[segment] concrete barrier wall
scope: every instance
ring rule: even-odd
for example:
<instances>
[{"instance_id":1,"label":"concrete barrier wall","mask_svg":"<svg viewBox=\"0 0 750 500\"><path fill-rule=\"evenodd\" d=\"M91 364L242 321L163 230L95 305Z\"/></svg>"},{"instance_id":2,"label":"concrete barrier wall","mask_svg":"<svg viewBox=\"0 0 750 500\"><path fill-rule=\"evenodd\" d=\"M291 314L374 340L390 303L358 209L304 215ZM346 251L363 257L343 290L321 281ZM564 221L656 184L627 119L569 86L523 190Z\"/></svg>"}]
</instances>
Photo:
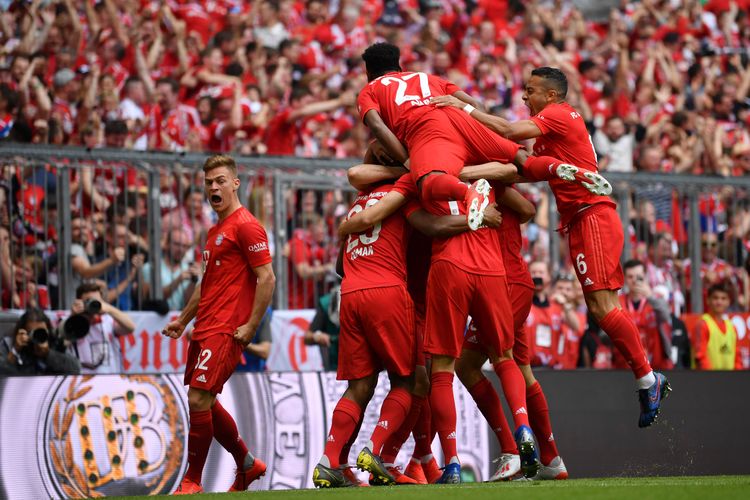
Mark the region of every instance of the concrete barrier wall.
<instances>
[{"instance_id":1,"label":"concrete barrier wall","mask_svg":"<svg viewBox=\"0 0 750 500\"><path fill-rule=\"evenodd\" d=\"M646 429L637 428L639 407L633 379L628 371L538 371L536 375L546 394L550 410L554 435L560 452L572 478L626 476L750 474L750 462L747 458L750 447L750 372L697 372L679 371L666 373L674 390L666 401L656 425ZM497 441L492 439L490 445L493 453L498 454ZM494 375L489 375L497 388L499 383Z\"/></svg>"}]
</instances>

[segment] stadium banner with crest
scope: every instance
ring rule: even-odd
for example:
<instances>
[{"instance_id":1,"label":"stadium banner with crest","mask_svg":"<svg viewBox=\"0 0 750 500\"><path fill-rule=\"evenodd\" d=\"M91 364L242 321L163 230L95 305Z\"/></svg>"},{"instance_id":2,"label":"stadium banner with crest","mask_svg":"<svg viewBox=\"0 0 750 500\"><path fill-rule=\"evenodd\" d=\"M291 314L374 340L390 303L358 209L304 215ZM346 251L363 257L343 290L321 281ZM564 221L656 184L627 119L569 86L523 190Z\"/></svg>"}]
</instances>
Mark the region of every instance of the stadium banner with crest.
<instances>
[{"instance_id":1,"label":"stadium banner with crest","mask_svg":"<svg viewBox=\"0 0 750 500\"><path fill-rule=\"evenodd\" d=\"M132 495L167 494L176 488L186 468L186 442L188 431L188 409L185 390L180 375L130 375L48 377L0 377L0 497L12 500L34 498L73 498ZM225 386L219 398L223 406L234 416L240 432L253 453L268 463L268 473L250 488L259 490L312 488L311 474L323 451L334 406L347 386L332 373L287 372L283 373L236 373ZM458 420L458 449L465 481L487 480L490 470L488 428L467 391L456 382L455 391ZM227 452L214 442L203 475L203 485L206 491L226 491L234 480L235 463ZM364 445L377 421L380 406L388 391L388 379L383 373L372 402L367 409L362 428L350 460ZM398 463L406 464L414 443L410 438L399 455ZM440 450L436 440L433 450Z\"/></svg>"}]
</instances>

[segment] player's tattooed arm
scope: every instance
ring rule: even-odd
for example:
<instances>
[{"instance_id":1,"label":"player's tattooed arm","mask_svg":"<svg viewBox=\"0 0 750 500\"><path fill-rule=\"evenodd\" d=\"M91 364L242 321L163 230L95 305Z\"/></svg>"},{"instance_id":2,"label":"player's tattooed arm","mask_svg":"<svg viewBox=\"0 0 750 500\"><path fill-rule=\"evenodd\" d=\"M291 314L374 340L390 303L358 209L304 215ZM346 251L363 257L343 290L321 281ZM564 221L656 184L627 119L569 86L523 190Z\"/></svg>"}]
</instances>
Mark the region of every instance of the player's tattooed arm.
<instances>
[{"instance_id":1,"label":"player's tattooed arm","mask_svg":"<svg viewBox=\"0 0 750 500\"><path fill-rule=\"evenodd\" d=\"M542 132L533 120L524 120L513 122L499 116L490 114L475 106L476 109L466 108L468 101L454 97L456 94L450 96L437 96L432 98L431 102L438 107L452 106L469 112L470 116L505 138L515 141L525 140L541 136Z\"/></svg>"},{"instance_id":2,"label":"player's tattooed arm","mask_svg":"<svg viewBox=\"0 0 750 500\"><path fill-rule=\"evenodd\" d=\"M369 110L364 117L364 122L370 129L375 137L382 145L390 158L396 162L403 165L407 165L408 157L408 153L405 147L383 121L379 113L374 110Z\"/></svg>"},{"instance_id":3,"label":"player's tattooed arm","mask_svg":"<svg viewBox=\"0 0 750 500\"><path fill-rule=\"evenodd\" d=\"M466 166L459 172L459 178L464 181L472 181L478 179L494 180L510 184L521 180L515 165L507 163L495 162L489 162L478 165Z\"/></svg>"},{"instance_id":4,"label":"player's tattooed arm","mask_svg":"<svg viewBox=\"0 0 750 500\"><path fill-rule=\"evenodd\" d=\"M375 183L390 179L398 179L408 171L402 167L390 167L382 165L365 163L350 167L347 172L348 181L353 187L359 190L367 190L369 186Z\"/></svg>"},{"instance_id":5,"label":"player's tattooed arm","mask_svg":"<svg viewBox=\"0 0 750 500\"><path fill-rule=\"evenodd\" d=\"M338 231L339 238L343 238L349 234L362 232L396 212L408 199L402 194L395 191L389 191L380 201L369 207L355 214L340 224Z\"/></svg>"},{"instance_id":6,"label":"player's tattooed arm","mask_svg":"<svg viewBox=\"0 0 750 500\"><path fill-rule=\"evenodd\" d=\"M446 238L462 233L468 230L467 220L465 215L454 215L438 216L430 213L423 209L419 209L411 213L408 217L408 221L413 227L427 236L431 237ZM497 209L495 204L491 204L485 209L484 214L483 224L488 227L496 228L502 223L502 215Z\"/></svg>"},{"instance_id":7,"label":"player's tattooed arm","mask_svg":"<svg viewBox=\"0 0 750 500\"><path fill-rule=\"evenodd\" d=\"M536 210L535 206L516 190L511 188L509 188L504 190L503 194L499 197L498 201L501 205L514 211L518 216L521 223L525 223L533 219L536 214Z\"/></svg>"},{"instance_id":8,"label":"player's tattooed arm","mask_svg":"<svg viewBox=\"0 0 750 500\"><path fill-rule=\"evenodd\" d=\"M170 337L174 339L180 338L183 333L186 326L196 316L201 294L201 286L199 282L195 287L194 291L188 302L182 311L178 319L169 323L162 331L162 334Z\"/></svg>"}]
</instances>

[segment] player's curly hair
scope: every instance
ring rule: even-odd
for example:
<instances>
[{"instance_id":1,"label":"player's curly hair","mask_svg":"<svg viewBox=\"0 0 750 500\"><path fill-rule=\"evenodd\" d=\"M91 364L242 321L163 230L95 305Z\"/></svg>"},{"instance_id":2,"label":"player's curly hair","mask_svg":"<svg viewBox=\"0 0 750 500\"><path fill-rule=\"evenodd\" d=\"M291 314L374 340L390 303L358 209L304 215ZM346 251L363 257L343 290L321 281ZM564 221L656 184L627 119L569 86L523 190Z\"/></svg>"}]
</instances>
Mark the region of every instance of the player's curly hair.
<instances>
[{"instance_id":1,"label":"player's curly hair","mask_svg":"<svg viewBox=\"0 0 750 500\"><path fill-rule=\"evenodd\" d=\"M379 42L371 45L363 52L362 57L365 63L368 76L371 80L379 77L389 72L402 70L399 64L400 54L400 49L396 46L392 44L383 42Z\"/></svg>"},{"instance_id":2,"label":"player's curly hair","mask_svg":"<svg viewBox=\"0 0 750 500\"><path fill-rule=\"evenodd\" d=\"M206 173L216 168L225 167L229 169L233 174L236 178L237 172L237 167L234 159L227 155L213 155L206 159L202 168L205 174Z\"/></svg>"},{"instance_id":3,"label":"player's curly hair","mask_svg":"<svg viewBox=\"0 0 750 500\"><path fill-rule=\"evenodd\" d=\"M550 88L555 89L562 100L567 96L568 84L566 75L558 68L546 67L539 67L531 71L531 76L537 76L545 80L545 84Z\"/></svg>"}]
</instances>

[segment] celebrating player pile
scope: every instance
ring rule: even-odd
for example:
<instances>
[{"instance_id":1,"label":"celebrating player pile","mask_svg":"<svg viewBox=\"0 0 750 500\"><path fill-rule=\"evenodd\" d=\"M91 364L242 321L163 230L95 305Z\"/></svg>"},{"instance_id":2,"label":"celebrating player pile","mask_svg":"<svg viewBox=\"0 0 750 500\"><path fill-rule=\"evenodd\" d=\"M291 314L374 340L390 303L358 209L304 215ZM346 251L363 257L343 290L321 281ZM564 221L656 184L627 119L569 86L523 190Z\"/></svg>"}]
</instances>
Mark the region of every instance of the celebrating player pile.
<instances>
[{"instance_id":1,"label":"celebrating player pile","mask_svg":"<svg viewBox=\"0 0 750 500\"><path fill-rule=\"evenodd\" d=\"M503 182L548 180L556 197L589 308L631 366L637 379L641 409L639 427L651 426L670 387L663 375L653 373L643 352L635 326L619 307L616 291L623 283L618 258L624 237L609 194L612 186L598 174L595 155L581 117L564 100L568 84L560 71L545 67L534 71L523 95L534 117L515 125L477 110L477 103L454 85L430 75L400 71L398 47L380 42L364 52L369 82L358 98L360 115L378 140L379 158L409 166L410 172L350 213L339 232L351 235L346 246L346 268L373 266L373 276L381 277L395 268L403 281L404 244L391 252L379 251L378 236L386 225L402 221L404 212L417 228L434 238L431 259L428 254L415 256L431 262L426 291L424 351L431 356L430 395L432 430L439 435L447 465L437 482L460 483L460 464L456 450L456 412L451 388L455 369L497 434L504 454L493 480L508 479L522 469L527 479L565 479L568 473L554 445L545 396L530 370L523 323L530 307L531 283L520 252L519 218L529 219L534 209L516 192L500 183L492 185L481 177ZM336 412L325 455L314 472L316 486L341 486L355 484L335 468L342 450L329 444L339 439ZM376 447L365 448L357 461L359 467L371 472L376 483L403 483L377 454L387 452L391 461L396 453ZM389 346L397 336L412 353L414 331L401 328L411 323L410 301L392 301L400 305L401 325L392 332L369 326L383 346ZM398 177L404 171L370 164L350 169L350 181L361 190L370 184ZM513 442L497 396L479 369L487 357L491 362L513 414L516 430ZM346 329L342 320L341 345L358 346L367 322ZM376 365L367 359L364 372L342 373L352 387L354 375L371 377L366 389L372 390ZM555 156L531 156L509 139L537 138L534 150ZM363 406L351 409L344 438L353 442L352 432L358 427ZM509 210L501 231L496 231L495 200ZM420 415L407 407L409 398L404 395L397 417ZM529 421L541 439L541 465ZM371 305L368 310L392 315L396 309ZM374 314L351 300L355 314ZM396 379L396 389L409 386L407 379ZM469 315L473 321L465 340L464 332ZM380 361L385 366L391 353L385 350ZM476 181L470 188L458 179ZM346 393L339 406L348 406ZM348 305L342 300L342 319ZM445 218L463 216L465 221ZM381 424L387 410L384 403Z\"/></svg>"}]
</instances>

